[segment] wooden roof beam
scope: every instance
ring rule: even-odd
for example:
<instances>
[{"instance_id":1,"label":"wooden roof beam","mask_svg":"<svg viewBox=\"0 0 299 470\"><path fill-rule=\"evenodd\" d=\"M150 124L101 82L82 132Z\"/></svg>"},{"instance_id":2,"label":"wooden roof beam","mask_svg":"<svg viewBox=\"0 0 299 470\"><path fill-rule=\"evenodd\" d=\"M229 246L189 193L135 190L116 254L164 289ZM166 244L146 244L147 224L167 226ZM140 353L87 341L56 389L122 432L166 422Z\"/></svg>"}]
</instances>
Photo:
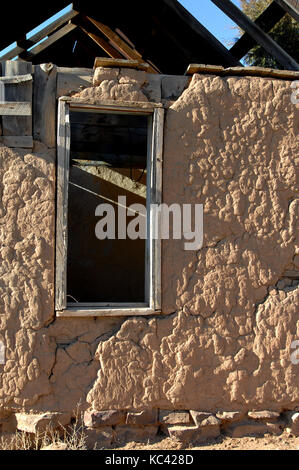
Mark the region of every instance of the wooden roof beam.
<instances>
[{"instance_id":1,"label":"wooden roof beam","mask_svg":"<svg viewBox=\"0 0 299 470\"><path fill-rule=\"evenodd\" d=\"M196 19L176 0L163 0L165 4L177 14L184 22L188 23L189 27L196 33L203 38L214 47L227 63L231 66L243 66L230 52L227 48L223 46L219 40L213 35ZM200 47L200 44L197 46Z\"/></svg>"},{"instance_id":2,"label":"wooden roof beam","mask_svg":"<svg viewBox=\"0 0 299 470\"><path fill-rule=\"evenodd\" d=\"M229 0L211 0L217 6L257 42L271 55L275 57L282 66L290 70L299 70L299 64L286 52L266 33L256 24L252 21L237 7Z\"/></svg>"},{"instance_id":3,"label":"wooden roof beam","mask_svg":"<svg viewBox=\"0 0 299 470\"><path fill-rule=\"evenodd\" d=\"M23 53L29 48L33 46L38 43L46 37L52 34L55 30L71 20L78 15L77 11L72 10L51 23L28 39L24 37L17 45L18 46L7 53L0 57L0 61L10 60Z\"/></svg>"},{"instance_id":4,"label":"wooden roof beam","mask_svg":"<svg viewBox=\"0 0 299 470\"><path fill-rule=\"evenodd\" d=\"M297 0L276 0L274 1L289 14L298 22L299 22L299 1Z\"/></svg>"},{"instance_id":5,"label":"wooden roof beam","mask_svg":"<svg viewBox=\"0 0 299 470\"><path fill-rule=\"evenodd\" d=\"M142 63L144 63L142 56L137 50L133 49L115 32L109 27L98 21L93 19L94 18L87 17L90 22L103 34L107 37L110 42L115 48L121 52L124 57L130 60L136 60ZM157 70L150 65L149 66L149 72L153 73L157 73Z\"/></svg>"},{"instance_id":6,"label":"wooden roof beam","mask_svg":"<svg viewBox=\"0 0 299 470\"><path fill-rule=\"evenodd\" d=\"M45 50L45 49L53 44L68 34L72 31L78 27L72 23L68 23L68 24L61 28L56 32L50 36L44 41L29 51L22 52L19 56L22 59L27 60L32 59L37 55Z\"/></svg>"},{"instance_id":7,"label":"wooden roof beam","mask_svg":"<svg viewBox=\"0 0 299 470\"><path fill-rule=\"evenodd\" d=\"M264 32L269 32L286 14L285 10L280 7L276 2L272 2L264 11L261 15L259 15L255 22ZM258 43L248 33L244 33L236 43L231 47L230 51L234 57L240 60Z\"/></svg>"},{"instance_id":8,"label":"wooden roof beam","mask_svg":"<svg viewBox=\"0 0 299 470\"><path fill-rule=\"evenodd\" d=\"M97 35L89 31L82 26L80 26L80 29L87 35L103 50L112 58L117 59L122 59L123 57L121 54L104 39Z\"/></svg>"}]
</instances>

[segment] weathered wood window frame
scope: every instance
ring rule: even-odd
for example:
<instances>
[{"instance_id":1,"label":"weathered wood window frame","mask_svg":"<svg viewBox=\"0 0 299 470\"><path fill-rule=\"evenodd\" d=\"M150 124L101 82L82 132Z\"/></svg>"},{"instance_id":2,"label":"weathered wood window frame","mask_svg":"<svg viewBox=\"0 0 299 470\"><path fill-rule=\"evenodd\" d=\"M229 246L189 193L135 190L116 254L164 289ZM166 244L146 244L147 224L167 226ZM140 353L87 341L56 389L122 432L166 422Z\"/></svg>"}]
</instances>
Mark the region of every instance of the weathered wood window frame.
<instances>
[{"instance_id":1,"label":"weathered wood window frame","mask_svg":"<svg viewBox=\"0 0 299 470\"><path fill-rule=\"evenodd\" d=\"M164 110L162 106L157 104L147 103L138 106L128 103L104 104L94 105L73 101L69 98L63 97L59 99L58 109L57 172L57 208L56 231L56 294L55 303L56 315L61 317L112 316L126 316L149 315L158 314L161 310L161 240L159 236L153 237L160 231L160 216L156 209L162 202L162 167L163 145ZM70 113L71 109L79 111L88 111L127 114L149 115L147 169L147 226L148 234L146 242L146 272L145 276L146 290L146 302L141 304L115 303L67 303L67 267L68 199L68 192L71 136L70 127Z\"/></svg>"}]
</instances>

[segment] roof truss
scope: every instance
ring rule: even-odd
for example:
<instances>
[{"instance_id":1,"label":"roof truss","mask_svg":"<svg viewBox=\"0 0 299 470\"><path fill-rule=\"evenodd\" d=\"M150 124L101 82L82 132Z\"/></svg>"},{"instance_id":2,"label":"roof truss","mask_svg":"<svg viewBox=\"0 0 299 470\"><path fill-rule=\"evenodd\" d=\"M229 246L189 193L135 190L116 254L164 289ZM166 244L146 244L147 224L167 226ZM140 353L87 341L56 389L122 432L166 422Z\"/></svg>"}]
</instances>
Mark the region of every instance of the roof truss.
<instances>
[{"instance_id":1,"label":"roof truss","mask_svg":"<svg viewBox=\"0 0 299 470\"><path fill-rule=\"evenodd\" d=\"M122 22L122 17L125 11L120 8L116 21L113 10L106 6L104 10L98 9L94 3L89 0L74 0L74 9L59 18L28 39L24 33L17 41L17 46L0 57L0 61L10 60L16 57L35 63L42 61L55 61L54 57L61 62L65 56L67 61L74 61L79 67L85 51L89 61L102 54L113 59L128 59L147 64L151 73L160 73L166 59L169 63L175 56L182 67L182 61L194 62L202 56L213 64L221 64L225 66L241 66L239 61L258 43L285 68L291 70L299 70L299 64L267 34L287 12L296 20L299 20L299 0L274 0L262 14L253 22L229 0L210 0L246 32L229 51L176 0L152 0L144 24L131 23L128 15ZM70 58L69 52L75 49L77 42L80 49L79 58ZM158 36L151 39L151 29L158 31ZM180 24L183 29L180 37L176 36ZM197 41L201 41L206 47L196 46ZM205 50L208 44L211 48L211 55ZM150 35L149 39L142 40L142 35ZM166 57L168 48L172 48L171 53ZM152 48L154 52L154 60L151 56ZM120 31L124 28L126 34ZM132 43L136 41L137 47Z\"/></svg>"},{"instance_id":2,"label":"roof truss","mask_svg":"<svg viewBox=\"0 0 299 470\"><path fill-rule=\"evenodd\" d=\"M281 65L287 69L294 70L299 70L299 64L286 52L266 33L263 30L257 23L252 21L237 7L229 0L211 0L217 6L238 25L258 43L271 55L275 57Z\"/></svg>"}]
</instances>

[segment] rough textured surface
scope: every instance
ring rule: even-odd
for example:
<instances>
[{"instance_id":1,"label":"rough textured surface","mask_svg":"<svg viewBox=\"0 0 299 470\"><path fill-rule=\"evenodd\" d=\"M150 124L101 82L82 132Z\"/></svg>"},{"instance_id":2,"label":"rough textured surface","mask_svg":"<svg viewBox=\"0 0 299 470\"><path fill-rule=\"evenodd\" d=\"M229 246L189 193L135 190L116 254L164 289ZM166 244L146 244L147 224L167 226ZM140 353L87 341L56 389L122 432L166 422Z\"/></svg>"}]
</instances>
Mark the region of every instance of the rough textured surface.
<instances>
[{"instance_id":1,"label":"rough textured surface","mask_svg":"<svg viewBox=\"0 0 299 470\"><path fill-rule=\"evenodd\" d=\"M219 426L208 426L201 428L194 426L169 426L166 435L185 444L205 442L209 440L217 438L220 434L220 430Z\"/></svg>"},{"instance_id":2,"label":"rough textured surface","mask_svg":"<svg viewBox=\"0 0 299 470\"><path fill-rule=\"evenodd\" d=\"M104 426L113 426L125 422L125 413L117 410L109 410L100 412L96 412L91 410L84 413L84 422L85 426L93 428Z\"/></svg>"},{"instance_id":3,"label":"rough textured surface","mask_svg":"<svg viewBox=\"0 0 299 470\"><path fill-rule=\"evenodd\" d=\"M298 289L295 282L287 292L276 286L287 270L295 270L298 226L297 176L295 166L298 153L298 109L292 104L290 82L258 78L221 78L195 75L189 87L168 111L165 132L163 201L167 203L204 203L204 246L200 252L185 252L182 241L167 241L163 243L162 287L163 312L170 315L154 319L132 319L124 323L118 333L105 342L100 343L96 355L102 366L88 400L96 409L118 406L122 408L158 407L168 409L244 410L271 407L273 411L295 406L299 399L298 374L290 359L290 345L298 336Z\"/></svg>"},{"instance_id":4,"label":"rough textured surface","mask_svg":"<svg viewBox=\"0 0 299 470\"><path fill-rule=\"evenodd\" d=\"M239 438L247 436L255 436L267 434L278 435L282 433L282 427L279 423L253 422L247 422L249 423L244 423L236 425L226 429L226 433L230 436L234 438Z\"/></svg>"},{"instance_id":5,"label":"rough textured surface","mask_svg":"<svg viewBox=\"0 0 299 470\"><path fill-rule=\"evenodd\" d=\"M250 418L257 420L263 420L270 421L274 420L274 421L278 419L280 415L278 412L265 411L262 411L258 412L248 412L249 419Z\"/></svg>"},{"instance_id":6,"label":"rough textured surface","mask_svg":"<svg viewBox=\"0 0 299 470\"><path fill-rule=\"evenodd\" d=\"M155 425L158 421L158 410L146 410L139 412L135 413L131 413L131 412L127 413L126 422L127 424L142 425Z\"/></svg>"},{"instance_id":7,"label":"rough textured surface","mask_svg":"<svg viewBox=\"0 0 299 470\"><path fill-rule=\"evenodd\" d=\"M177 411L173 411L173 412L165 410L160 410L159 413L159 423L162 424L186 424L190 423L190 417L189 412Z\"/></svg>"},{"instance_id":8,"label":"rough textured surface","mask_svg":"<svg viewBox=\"0 0 299 470\"><path fill-rule=\"evenodd\" d=\"M194 75L190 86L167 111L163 176L163 198L166 203L204 203L204 246L200 252L184 252L184 241L163 241L162 263L163 315L153 318L54 319L54 155L40 144L31 152L0 147L1 204L0 209L0 334L5 344L5 364L0 366L0 412L73 411L79 403L82 409L139 411L144 409L225 411L272 410L295 409L299 404L298 365L290 363L291 343L299 338L298 305L298 282L285 274L299 269L297 176L295 166L298 162L298 111L292 103L290 82L263 78L202 76ZM96 103L104 99L146 102L143 72L123 71L76 95L78 99Z\"/></svg>"},{"instance_id":9,"label":"rough textured surface","mask_svg":"<svg viewBox=\"0 0 299 470\"><path fill-rule=\"evenodd\" d=\"M130 101L139 102L147 102L148 100L142 89L146 83L146 73L132 69L108 69L100 67L96 69L94 79L94 87L89 87L79 93L74 94L72 98L89 103L96 104L104 100Z\"/></svg>"},{"instance_id":10,"label":"rough textured surface","mask_svg":"<svg viewBox=\"0 0 299 470\"><path fill-rule=\"evenodd\" d=\"M110 446L114 438L114 433L112 427L105 426L100 429L90 429L88 428L83 431L86 437L85 444L88 450L93 450L101 448L106 448Z\"/></svg>"},{"instance_id":11,"label":"rough textured surface","mask_svg":"<svg viewBox=\"0 0 299 470\"><path fill-rule=\"evenodd\" d=\"M61 429L70 423L71 419L71 415L69 414L55 413L33 414L15 413L16 422L16 426L18 430L33 434L42 433L46 431L51 430Z\"/></svg>"},{"instance_id":12,"label":"rough textured surface","mask_svg":"<svg viewBox=\"0 0 299 470\"><path fill-rule=\"evenodd\" d=\"M136 426L129 426L125 425L123 426L116 426L115 431L115 438L116 442L125 442L132 441L139 442L146 441L153 438L157 435L158 430L158 426L146 426L142 427Z\"/></svg>"}]
</instances>

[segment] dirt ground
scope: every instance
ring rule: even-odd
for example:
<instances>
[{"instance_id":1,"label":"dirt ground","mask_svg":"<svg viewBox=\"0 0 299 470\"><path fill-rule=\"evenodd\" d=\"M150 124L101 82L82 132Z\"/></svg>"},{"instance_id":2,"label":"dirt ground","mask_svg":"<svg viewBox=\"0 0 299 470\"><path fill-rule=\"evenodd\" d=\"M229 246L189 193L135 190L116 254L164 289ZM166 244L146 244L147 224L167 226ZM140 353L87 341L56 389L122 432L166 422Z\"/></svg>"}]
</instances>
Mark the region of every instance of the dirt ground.
<instances>
[{"instance_id":1,"label":"dirt ground","mask_svg":"<svg viewBox=\"0 0 299 470\"><path fill-rule=\"evenodd\" d=\"M299 437L294 437L286 432L279 436L250 437L238 438L221 437L205 444L186 447L168 438L159 438L146 444L133 442L123 446L114 446L113 450L193 450L191 451L198 450L299 450Z\"/></svg>"}]
</instances>

